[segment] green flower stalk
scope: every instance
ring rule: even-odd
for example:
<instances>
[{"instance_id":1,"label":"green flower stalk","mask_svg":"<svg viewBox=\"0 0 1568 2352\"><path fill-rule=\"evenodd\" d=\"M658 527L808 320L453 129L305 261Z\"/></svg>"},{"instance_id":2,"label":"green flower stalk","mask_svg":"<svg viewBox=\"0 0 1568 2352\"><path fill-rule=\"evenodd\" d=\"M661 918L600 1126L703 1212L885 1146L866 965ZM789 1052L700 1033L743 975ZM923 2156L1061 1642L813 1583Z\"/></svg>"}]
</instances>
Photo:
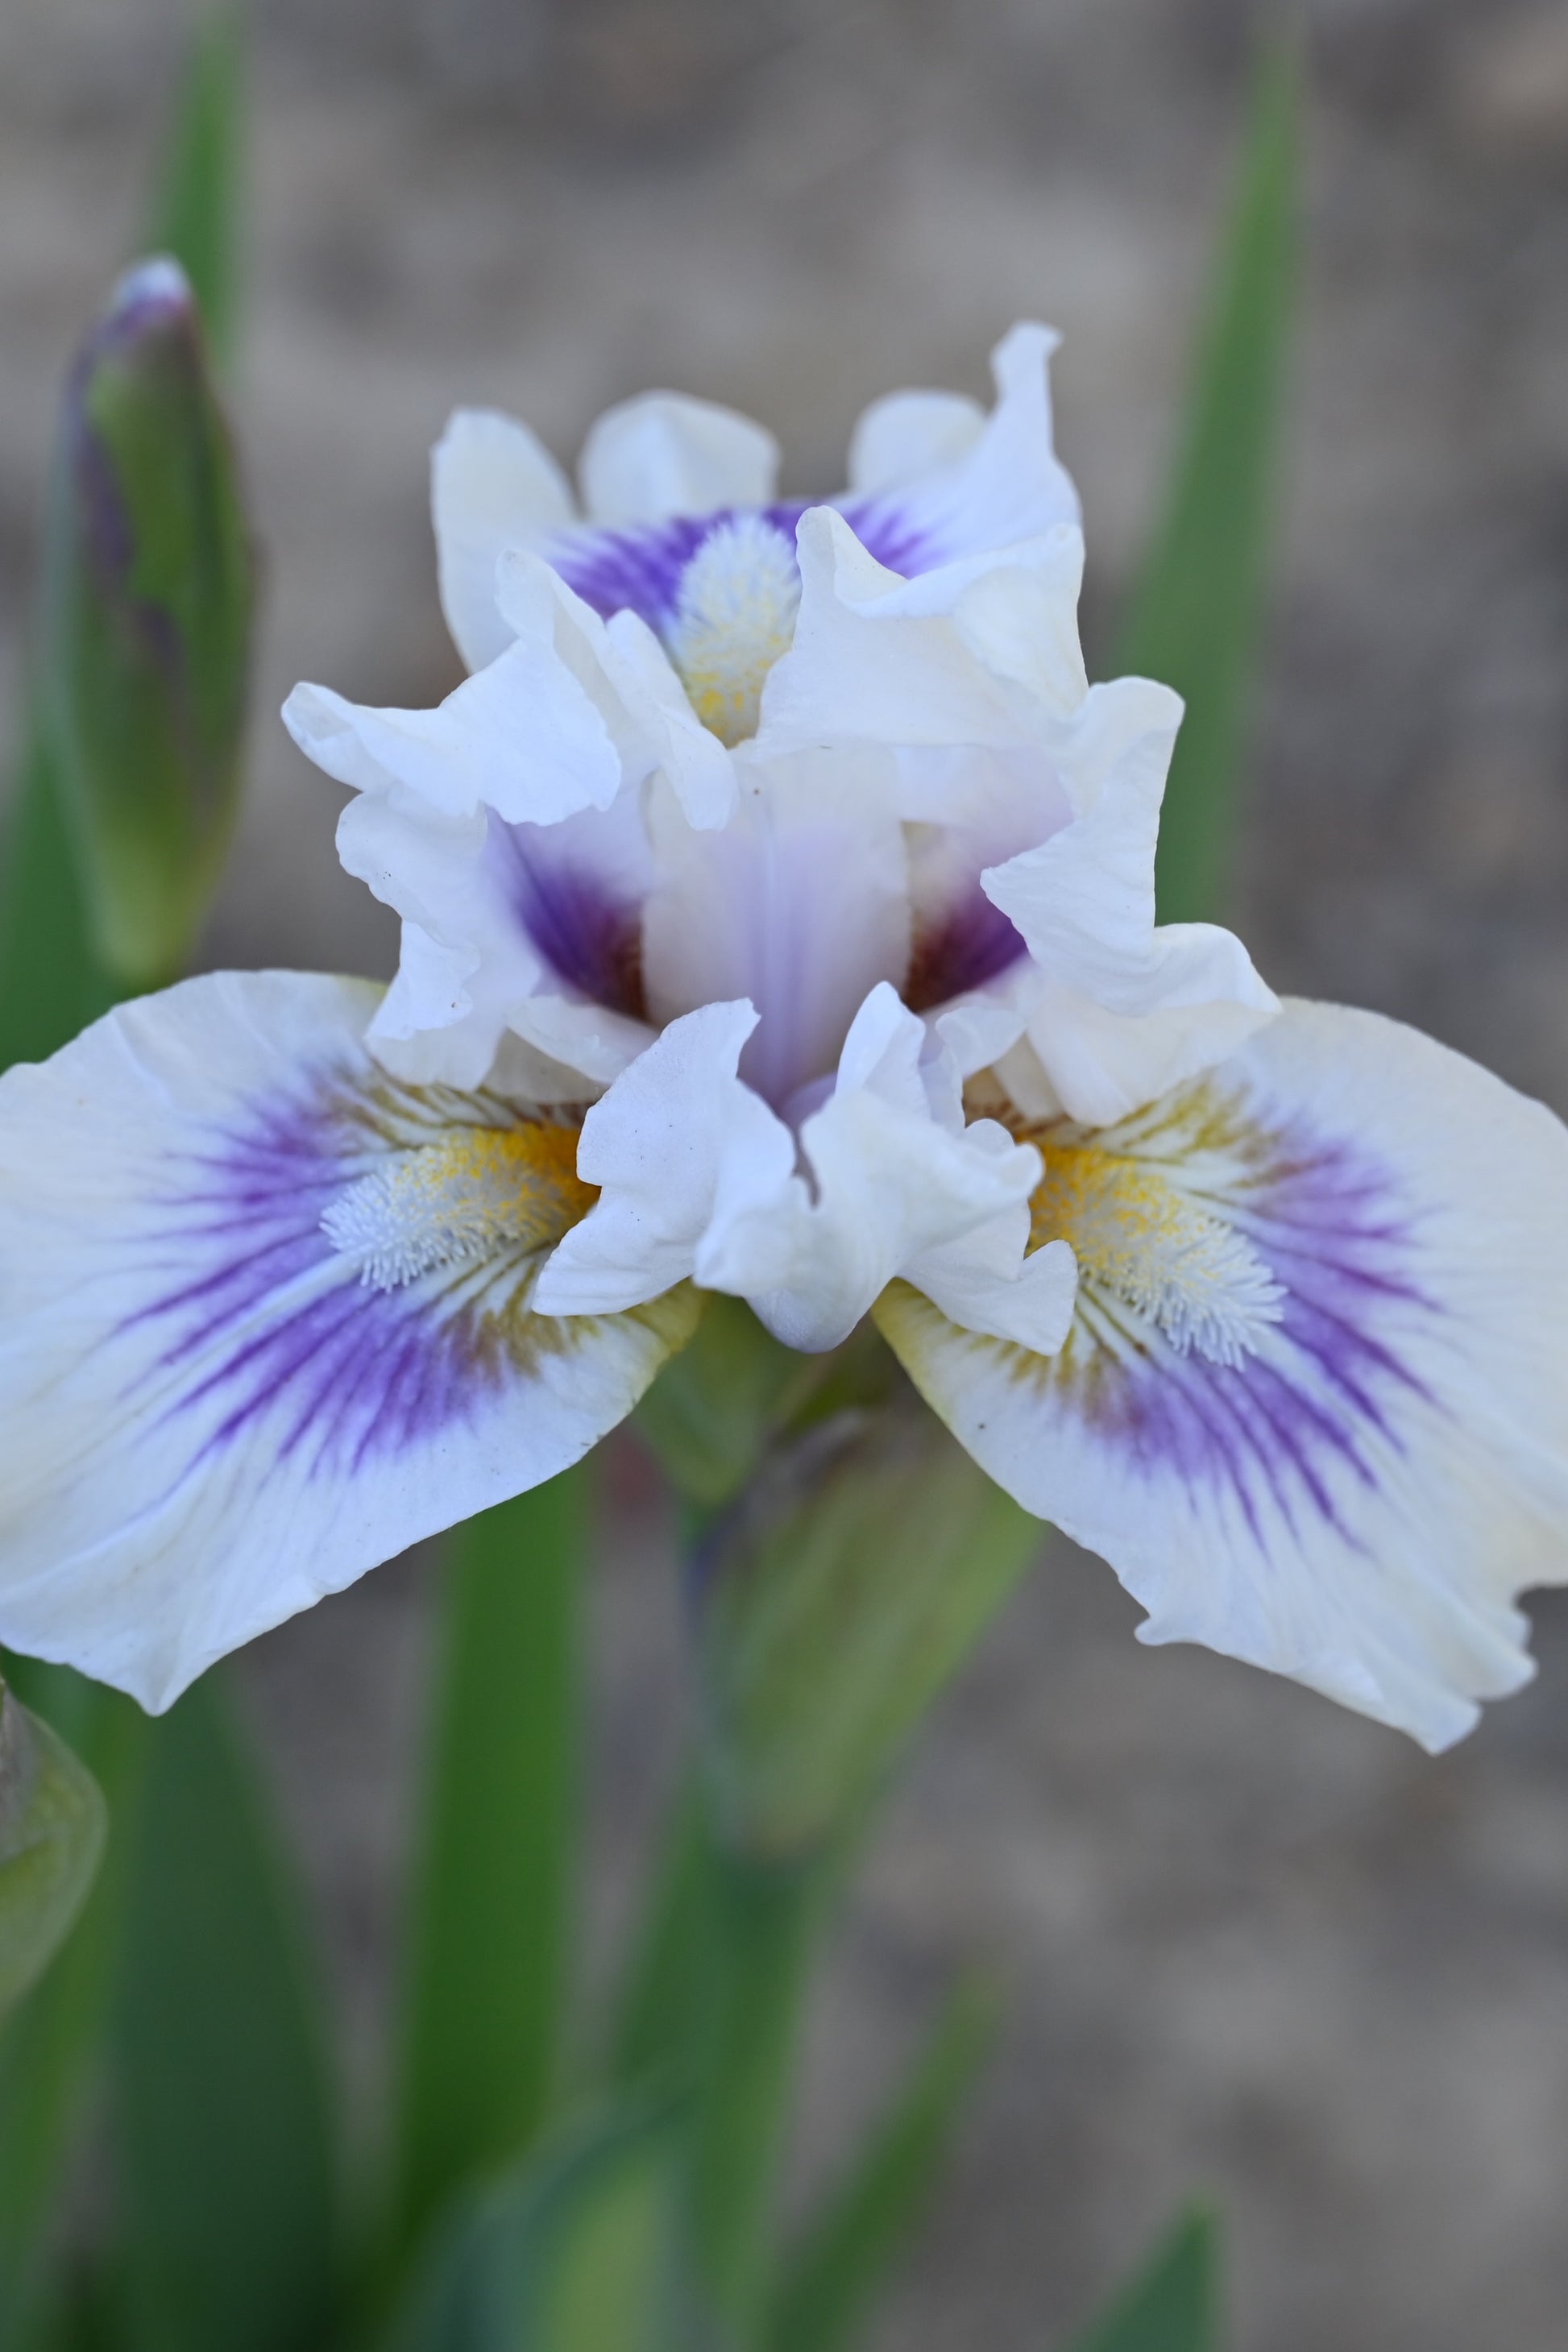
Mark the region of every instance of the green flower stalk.
<instances>
[{"instance_id":1,"label":"green flower stalk","mask_svg":"<svg viewBox=\"0 0 1568 2352\"><path fill-rule=\"evenodd\" d=\"M44 720L80 865L96 947L112 973L132 987L168 979L187 958L223 863L237 801L255 599L255 561L227 425L214 388L199 312L185 274L169 258L153 258L126 272L80 351L68 386L51 494L45 549L42 667Z\"/></svg>"}]
</instances>

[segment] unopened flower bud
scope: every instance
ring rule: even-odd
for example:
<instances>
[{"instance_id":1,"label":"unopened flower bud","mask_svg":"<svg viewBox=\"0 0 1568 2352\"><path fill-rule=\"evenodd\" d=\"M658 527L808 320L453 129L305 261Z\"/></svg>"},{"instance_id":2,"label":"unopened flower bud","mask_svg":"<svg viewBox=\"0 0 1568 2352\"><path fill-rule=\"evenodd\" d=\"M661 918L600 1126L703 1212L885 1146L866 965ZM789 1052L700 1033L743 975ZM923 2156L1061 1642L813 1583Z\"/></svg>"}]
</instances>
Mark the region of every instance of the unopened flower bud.
<instances>
[{"instance_id":1,"label":"unopened flower bud","mask_svg":"<svg viewBox=\"0 0 1568 2352\"><path fill-rule=\"evenodd\" d=\"M106 1832L106 1811L96 1782L65 1744L0 1686L0 2013L24 1992L47 1964L76 1916L98 1867Z\"/></svg>"},{"instance_id":2,"label":"unopened flower bud","mask_svg":"<svg viewBox=\"0 0 1568 2352\"><path fill-rule=\"evenodd\" d=\"M710 1540L700 1565L699 1612L706 1760L710 1795L721 1833L732 1846L769 1861L801 1857L834 1837L865 1803L904 1740L1039 1549L1041 1528L985 1478L930 1417L913 1407L843 1412L773 1458Z\"/></svg>"},{"instance_id":3,"label":"unopened flower bud","mask_svg":"<svg viewBox=\"0 0 1568 2352\"><path fill-rule=\"evenodd\" d=\"M171 976L185 959L218 876L237 799L255 589L254 561L228 429L213 387L197 308L182 269L159 257L127 271L87 339L69 378L57 454L45 553L43 687L47 734L78 847L96 947L111 971L134 986Z\"/></svg>"}]
</instances>

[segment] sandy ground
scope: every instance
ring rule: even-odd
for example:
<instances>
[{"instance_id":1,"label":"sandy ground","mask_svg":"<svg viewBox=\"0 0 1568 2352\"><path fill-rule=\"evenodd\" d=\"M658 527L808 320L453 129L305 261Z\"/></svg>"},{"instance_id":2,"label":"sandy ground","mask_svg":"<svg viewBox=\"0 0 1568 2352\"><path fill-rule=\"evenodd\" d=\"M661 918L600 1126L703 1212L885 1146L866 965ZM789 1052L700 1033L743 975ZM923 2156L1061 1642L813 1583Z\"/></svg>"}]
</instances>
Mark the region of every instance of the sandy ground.
<instances>
[{"instance_id":1,"label":"sandy ground","mask_svg":"<svg viewBox=\"0 0 1568 2352\"><path fill-rule=\"evenodd\" d=\"M1104 644L1169 446L1204 255L1237 120L1254 11L1234 0L277 0L258 8L256 222L241 408L270 588L249 815L208 959L387 970L388 925L332 862L333 792L296 756L270 713L300 675L378 702L430 700L456 676L437 620L424 516L425 447L458 400L517 407L568 457L598 407L651 382L699 390L763 415L785 441L792 486L831 484L857 407L894 382L984 387L985 347L1020 312L1058 323L1060 438L1088 507L1090 641ZM1541 1607L1541 1682L1441 1764L1309 1696L1197 1653L1145 1654L1110 1574L1059 1547L923 1739L823 1990L806 2105L807 2170L832 2154L960 1958L992 1957L1014 1986L1013 2021L928 2235L878 2341L908 2352L1050 2344L1193 2189L1212 2189L1228 2212L1236 2343L1252 2352L1461 2352L1561 2343L1568 2284L1568 1611ZM1413 1018L1568 1109L1568 8L1522 0L1314 0L1306 275L1277 598L1251 780L1237 919L1274 983ZM0 690L13 696L55 386L79 325L131 244L181 12L172 0L5 0L0 32ZM379 1995L421 1685L430 1573L408 1562L258 1647L248 1689L318 1884L359 2047ZM647 1483L623 1455L598 1619L600 1919L616 1916L670 1729L680 1661L668 1552Z\"/></svg>"}]
</instances>

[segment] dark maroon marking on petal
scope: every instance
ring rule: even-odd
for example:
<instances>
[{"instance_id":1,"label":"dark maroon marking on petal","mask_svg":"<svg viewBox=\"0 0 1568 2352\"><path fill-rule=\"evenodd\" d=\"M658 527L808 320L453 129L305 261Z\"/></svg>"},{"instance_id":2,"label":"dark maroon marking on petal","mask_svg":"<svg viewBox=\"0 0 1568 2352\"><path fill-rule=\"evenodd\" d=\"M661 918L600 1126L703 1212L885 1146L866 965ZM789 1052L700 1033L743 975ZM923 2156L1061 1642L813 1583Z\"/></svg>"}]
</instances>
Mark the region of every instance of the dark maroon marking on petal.
<instances>
[{"instance_id":1,"label":"dark maroon marking on petal","mask_svg":"<svg viewBox=\"0 0 1568 2352\"><path fill-rule=\"evenodd\" d=\"M603 618L629 608L659 633L676 617L686 569L713 531L753 511L773 525L793 547L800 518L815 501L795 500L757 509L725 509L702 517L678 517L660 523L618 527L579 526L546 543L543 554L565 581ZM909 577L944 560L942 553L893 499L845 500L839 508L869 552L889 569Z\"/></svg>"},{"instance_id":2,"label":"dark maroon marking on petal","mask_svg":"<svg viewBox=\"0 0 1568 2352\"><path fill-rule=\"evenodd\" d=\"M647 1018L642 963L641 908L612 897L598 876L552 853L548 826L497 824L492 828L501 884L516 920L562 985L590 1001L634 1019Z\"/></svg>"},{"instance_id":3,"label":"dark maroon marking on petal","mask_svg":"<svg viewBox=\"0 0 1568 2352\"><path fill-rule=\"evenodd\" d=\"M910 1011L924 1013L995 980L1026 954L1025 943L1015 927L976 884L959 904L947 908L937 924L918 929L901 996Z\"/></svg>"},{"instance_id":4,"label":"dark maroon marking on petal","mask_svg":"<svg viewBox=\"0 0 1568 2352\"><path fill-rule=\"evenodd\" d=\"M518 1114L499 1097L405 1088L383 1076L324 1065L287 1097L258 1106L200 1151L172 1160L165 1200L170 1260L183 1276L123 1327L158 1327L164 1339L157 1367L164 1374L219 1349L220 1355L164 1412L171 1422L207 1406L221 1415L204 1433L191 1465L217 1454L264 1423L279 1458L306 1457L310 1473L340 1475L474 1419L504 1382L550 1349L574 1344L570 1327L530 1319L525 1307L534 1255L519 1245L499 1263L440 1268L392 1293L363 1285L320 1227L324 1207L395 1150L417 1148L458 1124L504 1126ZM155 1274L163 1252L153 1234L149 1271ZM184 1272L205 1255L205 1270Z\"/></svg>"}]
</instances>

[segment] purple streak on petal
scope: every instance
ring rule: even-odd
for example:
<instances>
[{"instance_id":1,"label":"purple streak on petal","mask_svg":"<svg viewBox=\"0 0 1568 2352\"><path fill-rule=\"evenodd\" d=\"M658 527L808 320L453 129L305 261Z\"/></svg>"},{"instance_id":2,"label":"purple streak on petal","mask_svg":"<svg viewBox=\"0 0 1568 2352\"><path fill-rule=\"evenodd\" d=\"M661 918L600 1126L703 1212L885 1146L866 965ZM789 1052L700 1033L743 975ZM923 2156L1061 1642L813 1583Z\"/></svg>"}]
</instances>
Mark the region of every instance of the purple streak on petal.
<instances>
[{"instance_id":1,"label":"purple streak on petal","mask_svg":"<svg viewBox=\"0 0 1568 2352\"><path fill-rule=\"evenodd\" d=\"M1236 1177L1201 1193L1203 1205L1240 1229L1283 1290L1282 1314L1256 1352L1231 1367L1198 1353L1180 1354L1145 1322L1089 1279L1079 1323L1063 1354L1042 1372L1057 1402L1123 1455L1131 1472L1158 1483L1168 1478L1228 1499L1266 1549L1269 1522L1299 1534L1310 1520L1331 1524L1345 1542L1357 1543L1335 1500L1347 1480L1370 1489L1381 1483L1380 1457L1405 1453L1400 1407L1432 1397L1407 1358L1408 1334L1440 1319L1442 1310L1420 1285L1421 1220L1402 1179L1351 1139L1310 1134L1202 1084L1161 1115L1150 1160L1180 1174L1182 1130L1235 1146ZM1048 1153L1053 1129L1036 1130ZM1177 1149L1158 1141L1174 1132Z\"/></svg>"},{"instance_id":2,"label":"purple streak on petal","mask_svg":"<svg viewBox=\"0 0 1568 2352\"><path fill-rule=\"evenodd\" d=\"M561 851L547 826L494 825L495 871L511 913L558 982L568 990L634 1020L647 1017L642 968L641 907L615 896L603 877Z\"/></svg>"},{"instance_id":3,"label":"purple streak on petal","mask_svg":"<svg viewBox=\"0 0 1568 2352\"><path fill-rule=\"evenodd\" d=\"M154 1242L148 1273L180 1274L130 1321L163 1333L157 1377L189 1367L190 1383L165 1412L173 1419L205 1409L196 1461L259 1433L280 1461L303 1456L311 1473L341 1476L472 1419L503 1385L542 1354L573 1345L573 1327L529 1318L525 1306L536 1256L515 1244L500 1258L437 1269L393 1292L365 1286L320 1227L330 1201L393 1152L435 1140L453 1125L507 1126L513 1115L499 1097L405 1088L383 1076L323 1065L289 1096L260 1106L171 1167L165 1196L167 1254Z\"/></svg>"},{"instance_id":4,"label":"purple streak on petal","mask_svg":"<svg viewBox=\"0 0 1568 2352\"><path fill-rule=\"evenodd\" d=\"M937 924L917 930L902 996L911 1011L925 1013L968 991L978 989L995 980L1026 952L1024 942L1009 919L974 884L959 903L945 908Z\"/></svg>"},{"instance_id":5,"label":"purple streak on petal","mask_svg":"<svg viewBox=\"0 0 1568 2352\"><path fill-rule=\"evenodd\" d=\"M560 534L543 547L543 554L575 593L605 619L626 608L636 612L658 633L666 629L677 614L685 571L711 533L750 509L727 509L700 517L677 517L659 523L617 527L583 526ZM871 554L889 569L910 576L942 560L942 553L892 499L839 501L839 507ZM812 501L794 500L755 509L793 544L797 524Z\"/></svg>"}]
</instances>

